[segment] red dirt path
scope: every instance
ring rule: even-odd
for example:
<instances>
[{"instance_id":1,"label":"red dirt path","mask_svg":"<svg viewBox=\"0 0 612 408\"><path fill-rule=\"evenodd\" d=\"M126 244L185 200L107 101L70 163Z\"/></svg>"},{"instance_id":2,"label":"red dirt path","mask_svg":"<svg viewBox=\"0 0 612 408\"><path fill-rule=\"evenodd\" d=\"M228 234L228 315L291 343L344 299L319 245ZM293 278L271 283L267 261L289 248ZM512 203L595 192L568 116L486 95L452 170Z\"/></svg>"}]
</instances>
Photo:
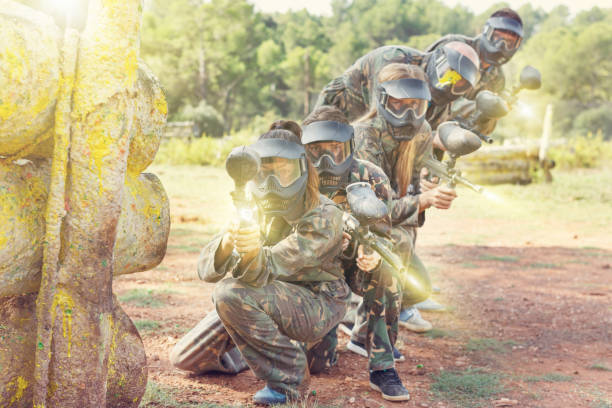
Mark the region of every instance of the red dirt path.
<instances>
[{"instance_id":1,"label":"red dirt path","mask_svg":"<svg viewBox=\"0 0 612 408\"><path fill-rule=\"evenodd\" d=\"M368 387L366 360L341 348L338 366L321 375L312 378L311 386L321 404L356 407L454 407L454 401L445 400L431 392L432 376L443 370L464 370L471 367L502 374L506 392L480 402L487 408L501 398L516 399L518 407L571 407L606 408L612 398L612 372L589 368L596 364L612 367L612 251L600 249L553 247L497 247L444 245L420 247L418 251L443 293L436 298L453 308L449 313L423 314L448 336L433 339L401 329L399 347L408 360L397 365L401 377L411 392L411 400L406 403L393 403L383 400ZM181 335L212 309L211 294L213 286L197 280L195 273L198 245L184 246L187 236L171 238L167 257L157 270L120 277L114 283L115 292L120 296L135 288L153 289L165 306L158 308L137 307L125 302L124 307L133 320L155 320L162 326L158 329L142 333L149 360L150 380L173 391L181 402L213 402L248 406L253 393L264 385L248 371L235 376L221 375L190 376L175 370L168 362L168 352ZM565 381L528 381L526 377L552 374L564 374ZM482 338L499 340L500 350L478 349ZM340 333L340 345L346 344L347 337ZM422 364L424 369L416 370L417 364ZM468 343L477 348L470 352Z\"/></svg>"}]
</instances>

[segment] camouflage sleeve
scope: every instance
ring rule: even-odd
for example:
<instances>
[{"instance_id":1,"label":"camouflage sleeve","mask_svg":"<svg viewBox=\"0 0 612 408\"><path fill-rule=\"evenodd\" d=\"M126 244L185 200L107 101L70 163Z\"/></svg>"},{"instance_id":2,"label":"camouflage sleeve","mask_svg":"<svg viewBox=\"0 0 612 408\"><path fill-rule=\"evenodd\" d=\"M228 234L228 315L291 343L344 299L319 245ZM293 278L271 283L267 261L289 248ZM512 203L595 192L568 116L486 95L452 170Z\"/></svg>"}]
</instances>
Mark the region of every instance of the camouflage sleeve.
<instances>
[{"instance_id":1,"label":"camouflage sleeve","mask_svg":"<svg viewBox=\"0 0 612 408\"><path fill-rule=\"evenodd\" d=\"M292 280L286 279L296 275L305 268L321 268L329 259L340 255L342 248L343 229L342 212L336 205L330 203L321 205L308 213L300 220L292 233L275 245L263 247L259 254L247 266L239 266L234 273L234 277L239 279L245 283L258 287L264 286L275 279Z\"/></svg>"},{"instance_id":2,"label":"camouflage sleeve","mask_svg":"<svg viewBox=\"0 0 612 408\"><path fill-rule=\"evenodd\" d=\"M384 153L379 142L378 131L373 127L363 123L358 123L354 125L355 155L356 158L369 162L382 169L384 168Z\"/></svg>"},{"instance_id":3,"label":"camouflage sleeve","mask_svg":"<svg viewBox=\"0 0 612 408\"><path fill-rule=\"evenodd\" d=\"M221 243L224 233L220 233L211 240L202 250L200 254L197 266L198 276L203 280L207 282L216 282L222 279L227 273L231 273L236 267L240 259L231 254L227 259L219 268L215 268L214 262L215 258L215 254Z\"/></svg>"},{"instance_id":4,"label":"camouflage sleeve","mask_svg":"<svg viewBox=\"0 0 612 408\"><path fill-rule=\"evenodd\" d=\"M328 83L321 92L315 105L315 109L325 105L331 105L336 107L343 112L350 122L362 116L366 113L368 107L368 103L362 90L364 81L363 74L360 68L360 60L341 75Z\"/></svg>"}]
</instances>

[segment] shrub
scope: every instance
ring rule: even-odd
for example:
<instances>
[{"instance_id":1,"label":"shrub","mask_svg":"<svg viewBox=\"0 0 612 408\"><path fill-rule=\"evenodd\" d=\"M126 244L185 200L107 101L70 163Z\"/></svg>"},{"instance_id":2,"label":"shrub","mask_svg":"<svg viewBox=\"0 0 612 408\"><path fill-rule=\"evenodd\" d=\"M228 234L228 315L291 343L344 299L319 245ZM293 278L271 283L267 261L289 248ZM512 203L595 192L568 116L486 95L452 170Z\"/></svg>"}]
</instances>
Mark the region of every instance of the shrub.
<instances>
[{"instance_id":1,"label":"shrub","mask_svg":"<svg viewBox=\"0 0 612 408\"><path fill-rule=\"evenodd\" d=\"M603 132L599 131L595 134L589 133L585 136L577 136L572 138L563 146L551 148L550 153L550 157L555 161L557 166L563 168L591 168L596 167L608 160L612 159L612 141L604 141Z\"/></svg>"}]
</instances>

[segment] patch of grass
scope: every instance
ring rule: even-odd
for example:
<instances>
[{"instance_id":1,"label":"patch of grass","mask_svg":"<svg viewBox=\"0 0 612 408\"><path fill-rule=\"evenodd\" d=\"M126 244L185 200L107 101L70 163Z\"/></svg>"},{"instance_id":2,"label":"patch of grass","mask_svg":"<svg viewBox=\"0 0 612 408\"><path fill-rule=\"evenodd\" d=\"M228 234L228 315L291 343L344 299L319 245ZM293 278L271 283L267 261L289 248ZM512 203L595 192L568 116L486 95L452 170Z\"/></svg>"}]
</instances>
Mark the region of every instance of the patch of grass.
<instances>
[{"instance_id":1,"label":"patch of grass","mask_svg":"<svg viewBox=\"0 0 612 408\"><path fill-rule=\"evenodd\" d=\"M527 376L525 379L526 382L568 382L573 381L573 377L560 374L556 373L547 373L542 375L536 376Z\"/></svg>"},{"instance_id":2,"label":"patch of grass","mask_svg":"<svg viewBox=\"0 0 612 408\"><path fill-rule=\"evenodd\" d=\"M497 302L502 301L505 299L502 297L497 297L493 299L493 300Z\"/></svg>"},{"instance_id":3,"label":"patch of grass","mask_svg":"<svg viewBox=\"0 0 612 408\"><path fill-rule=\"evenodd\" d=\"M193 229L185 228L173 228L175 229L171 229L170 234L171 236L176 237L181 237L194 235L198 234L198 231Z\"/></svg>"},{"instance_id":4,"label":"patch of grass","mask_svg":"<svg viewBox=\"0 0 612 408\"><path fill-rule=\"evenodd\" d=\"M162 271L168 271L169 269L168 267L163 265L160 265L156 267L155 270Z\"/></svg>"},{"instance_id":5,"label":"patch of grass","mask_svg":"<svg viewBox=\"0 0 612 408\"><path fill-rule=\"evenodd\" d=\"M559 265L551 263L533 263L529 265L530 268L547 269L559 269L563 267Z\"/></svg>"},{"instance_id":6,"label":"patch of grass","mask_svg":"<svg viewBox=\"0 0 612 408\"><path fill-rule=\"evenodd\" d=\"M202 248L189 245L168 245L167 248L170 249L175 249L189 253L198 253L200 252Z\"/></svg>"},{"instance_id":7,"label":"patch of grass","mask_svg":"<svg viewBox=\"0 0 612 408\"><path fill-rule=\"evenodd\" d=\"M588 367L589 369L603 371L611 372L612 370L612 368L609 367L602 363L596 363Z\"/></svg>"},{"instance_id":8,"label":"patch of grass","mask_svg":"<svg viewBox=\"0 0 612 408\"><path fill-rule=\"evenodd\" d=\"M432 376L434 383L430 386L435 395L448 401L451 401L461 407L474 407L481 406L485 399L488 399L505 391L505 389L501 383L501 375L499 374L486 372L481 369L468 369L464 371L441 371L440 374Z\"/></svg>"},{"instance_id":9,"label":"patch of grass","mask_svg":"<svg viewBox=\"0 0 612 408\"><path fill-rule=\"evenodd\" d=\"M135 319L134 324L138 330L139 331L149 331L158 329L162 326L157 322L152 320L136 320Z\"/></svg>"},{"instance_id":10,"label":"patch of grass","mask_svg":"<svg viewBox=\"0 0 612 408\"><path fill-rule=\"evenodd\" d=\"M142 408L199 408L231 408L231 405L221 405L213 403L202 402L194 403L186 403L177 401L172 389L161 386L153 381L148 381L146 390L139 407Z\"/></svg>"},{"instance_id":11,"label":"patch of grass","mask_svg":"<svg viewBox=\"0 0 612 408\"><path fill-rule=\"evenodd\" d=\"M122 302L131 304L138 307L145 307L158 308L164 306L164 302L157 297L158 295L172 293L168 291L159 292L161 291L155 291L151 289L134 289L124 294L126 295L119 296L119 300Z\"/></svg>"},{"instance_id":12,"label":"patch of grass","mask_svg":"<svg viewBox=\"0 0 612 408\"><path fill-rule=\"evenodd\" d=\"M471 338L468 342L464 347L466 351L472 352L479 351L492 351L498 353L506 353L511 346L518 345L515 341L511 340L507 340L501 341L491 338Z\"/></svg>"},{"instance_id":13,"label":"patch of grass","mask_svg":"<svg viewBox=\"0 0 612 408\"><path fill-rule=\"evenodd\" d=\"M478 268L480 267L480 266L476 264L468 262L466 262L459 265L463 268L471 269Z\"/></svg>"},{"instance_id":14,"label":"patch of grass","mask_svg":"<svg viewBox=\"0 0 612 408\"><path fill-rule=\"evenodd\" d=\"M495 261L515 263L519 261L519 257L513 256L502 256L490 255L487 254L479 256L480 261L481 260Z\"/></svg>"},{"instance_id":15,"label":"patch of grass","mask_svg":"<svg viewBox=\"0 0 612 408\"><path fill-rule=\"evenodd\" d=\"M452 337L456 337L457 334L454 332L442 329L434 328L433 329L429 331L424 333L423 336L425 337L434 339Z\"/></svg>"}]
</instances>

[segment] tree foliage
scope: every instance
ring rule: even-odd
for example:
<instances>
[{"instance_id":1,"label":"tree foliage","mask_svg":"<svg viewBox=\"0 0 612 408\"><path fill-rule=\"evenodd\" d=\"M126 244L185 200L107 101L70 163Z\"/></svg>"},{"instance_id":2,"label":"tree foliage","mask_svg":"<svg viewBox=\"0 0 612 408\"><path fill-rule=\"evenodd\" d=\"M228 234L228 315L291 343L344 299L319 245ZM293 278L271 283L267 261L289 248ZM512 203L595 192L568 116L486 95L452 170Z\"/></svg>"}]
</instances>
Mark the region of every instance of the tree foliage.
<instances>
[{"instance_id":1,"label":"tree foliage","mask_svg":"<svg viewBox=\"0 0 612 408\"><path fill-rule=\"evenodd\" d=\"M143 23L142 56L160 78L168 94L171 119L194 119L207 135L216 136L246 128L257 116L284 117L300 120L310 110L320 89L330 80L341 73L360 56L381 45L404 44L421 50L440 36L450 33L477 35L491 12L508 4L502 2L493 4L483 14L475 15L463 6L447 7L439 0L333 0L331 16L312 15L305 10L269 14L258 12L245 0L150 0ZM517 9L525 24L525 37L522 48L505 68L510 85L524 64L534 65L543 73L543 88L526 98L541 110L546 103L553 102L557 105L557 129L563 132L582 132L603 130L608 138L612 123L609 113L612 88L612 10L596 7L572 17L566 7L560 6L547 12L531 3ZM501 133L533 132L540 125L505 127L501 124Z\"/></svg>"}]
</instances>

